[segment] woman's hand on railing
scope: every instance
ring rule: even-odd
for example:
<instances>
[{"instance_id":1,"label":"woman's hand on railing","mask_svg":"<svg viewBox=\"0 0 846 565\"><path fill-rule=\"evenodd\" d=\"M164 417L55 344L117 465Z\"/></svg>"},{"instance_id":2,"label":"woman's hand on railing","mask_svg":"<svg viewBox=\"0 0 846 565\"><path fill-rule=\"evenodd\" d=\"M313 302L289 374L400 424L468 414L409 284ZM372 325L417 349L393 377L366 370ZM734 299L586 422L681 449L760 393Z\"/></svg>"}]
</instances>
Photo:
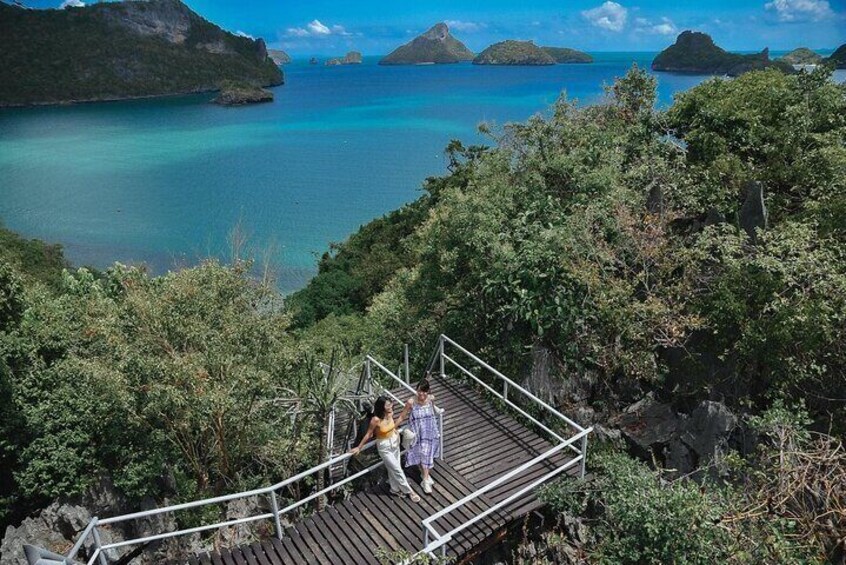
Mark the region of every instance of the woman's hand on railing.
<instances>
[{"instance_id":1,"label":"woman's hand on railing","mask_svg":"<svg viewBox=\"0 0 846 565\"><path fill-rule=\"evenodd\" d=\"M352 455L354 457L358 455L361 449L360 447L353 447L348 453Z\"/></svg>"}]
</instances>

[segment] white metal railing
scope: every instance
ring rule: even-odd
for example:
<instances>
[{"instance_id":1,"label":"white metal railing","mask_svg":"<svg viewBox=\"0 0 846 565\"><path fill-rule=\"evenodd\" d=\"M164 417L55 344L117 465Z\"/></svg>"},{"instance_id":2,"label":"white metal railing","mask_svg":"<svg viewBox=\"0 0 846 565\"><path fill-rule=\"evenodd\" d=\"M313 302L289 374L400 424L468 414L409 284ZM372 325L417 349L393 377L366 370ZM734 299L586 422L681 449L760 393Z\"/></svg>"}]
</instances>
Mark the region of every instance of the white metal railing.
<instances>
[{"instance_id":1,"label":"white metal railing","mask_svg":"<svg viewBox=\"0 0 846 565\"><path fill-rule=\"evenodd\" d=\"M550 449L422 521L425 542L421 552L433 555L438 548L445 555L447 545L455 535L578 463L580 467L580 476L584 478L588 434L592 432L592 428L585 429L553 408L442 333L428 369L438 363L441 377L446 378L446 365L452 365L550 435L558 443ZM100 565L107 565L106 551L131 545L135 545L267 519L273 519L277 537L281 539L283 534L281 516L356 479L384 465L381 461L280 509L277 491L307 477L349 460L351 453L344 453L278 483L263 488L102 519L94 516L66 557L72 562L89 537L93 538L94 550L86 565L92 565L99 560ZM99 527L245 498L264 495L269 498L272 512L107 544L102 543L99 533ZM565 464L556 468L479 514L441 534L433 525L437 520L537 465L549 460L566 449L574 451L577 455ZM578 432L567 440L509 399L509 390L517 391L531 402ZM365 383L370 395L373 391L373 371L374 367L412 393L417 393L409 383L408 352L405 348L405 381L368 354L365 359ZM451 347L491 373L502 382L502 394L496 390L446 353L446 347ZM444 457L444 436L443 411L439 411L440 453ZM402 405L401 399L380 385L381 390ZM375 440L362 447L365 451L375 445ZM580 440L580 449L573 445ZM334 413L329 417L334 421Z\"/></svg>"},{"instance_id":2,"label":"white metal railing","mask_svg":"<svg viewBox=\"0 0 846 565\"><path fill-rule=\"evenodd\" d=\"M322 489L281 509L278 502L277 491L305 478L350 458L351 454L347 453L327 461L271 486L253 490L175 505L103 519L93 518L67 556L68 560L73 560L89 536L93 537L95 549L86 565L93 565L98 559L101 565L107 565L105 551L131 545L138 545L164 539L267 519L274 519L276 537L282 538L281 516L384 465L381 461ZM256 496L268 496L271 502L272 512L169 532L102 545L99 534L98 527L139 519L165 513L169 513ZM370 441L362 449L366 450L375 445L375 441Z\"/></svg>"},{"instance_id":3,"label":"white metal railing","mask_svg":"<svg viewBox=\"0 0 846 565\"><path fill-rule=\"evenodd\" d=\"M580 477L584 478L587 452L587 439L593 428L584 428L536 396L507 377L444 334L440 334L437 347L427 370L432 370L437 362L441 378L446 378L446 367L447 363L453 366L549 434L558 443L550 449L436 513L422 520L424 547L419 553L434 555L434 551L440 548L442 555L446 556L446 546L455 535L492 513L500 509L578 463L580 467ZM437 520L523 473L534 466L550 460L565 449L573 450L577 455L536 480L470 519L464 521L449 531L442 534L432 525ZM520 393L528 400L578 432L567 440L509 399L509 390L514 390ZM502 381L502 394L445 353L447 345L455 349ZM574 445L577 441L581 442L579 448ZM430 537L436 538L430 541Z\"/></svg>"}]
</instances>

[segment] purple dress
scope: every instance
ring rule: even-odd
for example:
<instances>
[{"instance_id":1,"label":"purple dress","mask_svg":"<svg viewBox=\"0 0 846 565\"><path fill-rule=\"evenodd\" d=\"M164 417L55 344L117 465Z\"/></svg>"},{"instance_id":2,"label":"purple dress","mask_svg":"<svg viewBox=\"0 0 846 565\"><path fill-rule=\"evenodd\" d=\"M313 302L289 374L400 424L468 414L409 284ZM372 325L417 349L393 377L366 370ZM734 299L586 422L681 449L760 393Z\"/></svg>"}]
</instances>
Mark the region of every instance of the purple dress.
<instances>
[{"instance_id":1,"label":"purple dress","mask_svg":"<svg viewBox=\"0 0 846 565\"><path fill-rule=\"evenodd\" d=\"M438 425L438 419L433 404L430 400L424 405L419 405L416 401L413 405L409 421L409 427L416 435L415 443L408 449L406 456L406 467L421 464L428 469L433 467L435 458L440 456L440 435Z\"/></svg>"}]
</instances>

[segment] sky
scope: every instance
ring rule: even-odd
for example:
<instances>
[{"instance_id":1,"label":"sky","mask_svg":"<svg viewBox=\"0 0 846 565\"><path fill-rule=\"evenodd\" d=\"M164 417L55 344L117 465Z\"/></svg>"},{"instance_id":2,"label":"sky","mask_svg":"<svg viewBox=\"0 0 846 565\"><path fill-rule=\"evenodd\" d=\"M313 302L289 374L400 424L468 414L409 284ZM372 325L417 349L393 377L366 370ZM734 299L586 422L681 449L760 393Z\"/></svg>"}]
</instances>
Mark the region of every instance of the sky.
<instances>
[{"instance_id":1,"label":"sky","mask_svg":"<svg viewBox=\"0 0 846 565\"><path fill-rule=\"evenodd\" d=\"M353 49L368 55L384 55L439 22L446 22L455 36L476 53L494 42L510 39L534 40L537 44L576 48L589 51L658 51L669 45L681 31L688 29L709 33L718 45L732 51L786 50L801 46L817 49L832 49L846 42L846 0L487 0L483 1L441 0L367 0L360 2L345 0L182 0L203 17L231 31L264 38L270 47L282 48L293 56L337 55ZM56 8L62 0L22 0L30 7ZM84 0L63 0L75 6Z\"/></svg>"}]
</instances>

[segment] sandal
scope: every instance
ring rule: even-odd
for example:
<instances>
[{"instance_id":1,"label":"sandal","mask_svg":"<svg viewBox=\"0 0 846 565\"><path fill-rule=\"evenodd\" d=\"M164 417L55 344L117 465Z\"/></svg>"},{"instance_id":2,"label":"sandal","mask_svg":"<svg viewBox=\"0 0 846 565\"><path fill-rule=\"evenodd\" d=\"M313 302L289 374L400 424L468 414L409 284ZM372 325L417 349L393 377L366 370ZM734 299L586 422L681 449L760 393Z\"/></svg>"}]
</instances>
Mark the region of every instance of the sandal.
<instances>
[{"instance_id":1,"label":"sandal","mask_svg":"<svg viewBox=\"0 0 846 565\"><path fill-rule=\"evenodd\" d=\"M413 490L412 492L408 494L408 495L412 502L419 503L421 499L419 495L417 495Z\"/></svg>"}]
</instances>

